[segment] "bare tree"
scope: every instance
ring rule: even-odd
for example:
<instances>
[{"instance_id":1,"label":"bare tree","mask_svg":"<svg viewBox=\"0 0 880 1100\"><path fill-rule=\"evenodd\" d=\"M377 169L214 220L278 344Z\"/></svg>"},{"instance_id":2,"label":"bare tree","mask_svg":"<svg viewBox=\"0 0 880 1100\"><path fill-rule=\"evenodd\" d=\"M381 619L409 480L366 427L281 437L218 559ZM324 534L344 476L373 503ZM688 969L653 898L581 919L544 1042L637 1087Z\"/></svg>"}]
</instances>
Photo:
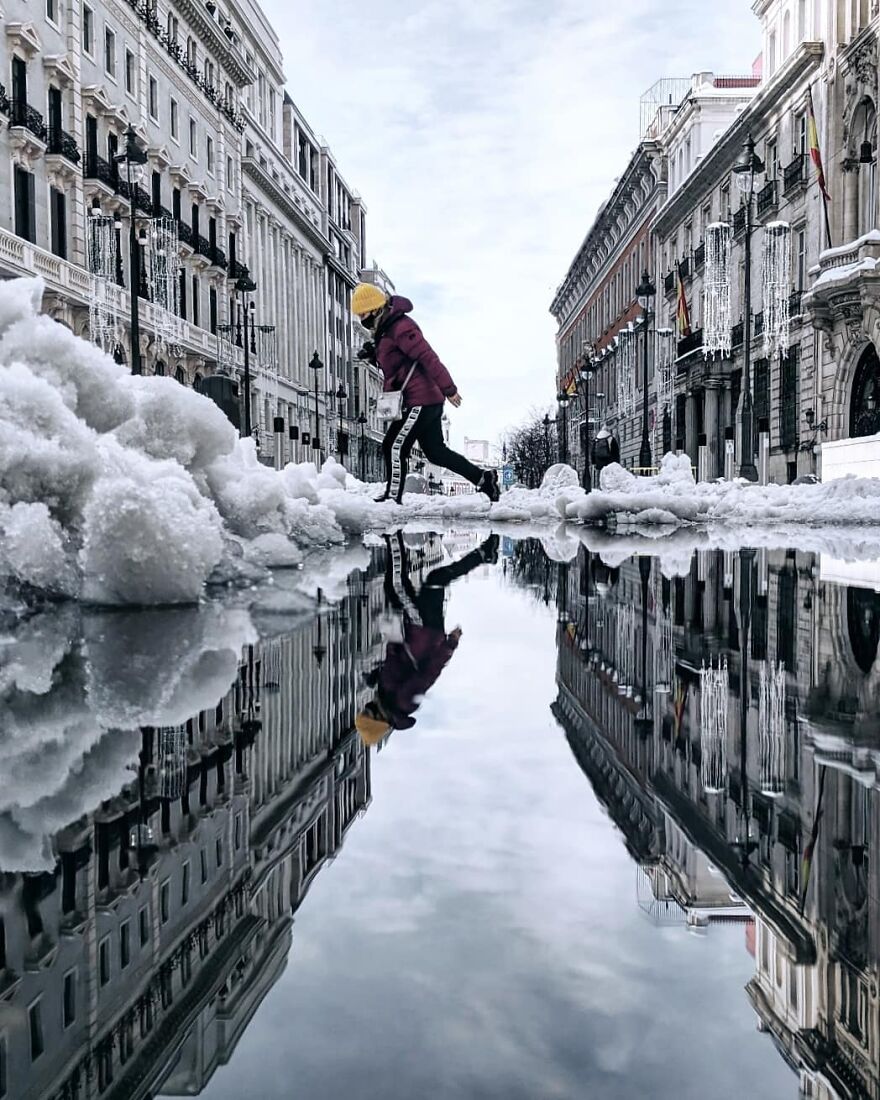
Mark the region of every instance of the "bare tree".
<instances>
[{"instance_id":1,"label":"bare tree","mask_svg":"<svg viewBox=\"0 0 880 1100\"><path fill-rule=\"evenodd\" d=\"M525 421L517 427L508 430L504 439L504 445L507 463L512 466L517 478L529 488L539 487L547 469L555 460L555 433L544 421L543 415L536 410L532 410Z\"/></svg>"}]
</instances>

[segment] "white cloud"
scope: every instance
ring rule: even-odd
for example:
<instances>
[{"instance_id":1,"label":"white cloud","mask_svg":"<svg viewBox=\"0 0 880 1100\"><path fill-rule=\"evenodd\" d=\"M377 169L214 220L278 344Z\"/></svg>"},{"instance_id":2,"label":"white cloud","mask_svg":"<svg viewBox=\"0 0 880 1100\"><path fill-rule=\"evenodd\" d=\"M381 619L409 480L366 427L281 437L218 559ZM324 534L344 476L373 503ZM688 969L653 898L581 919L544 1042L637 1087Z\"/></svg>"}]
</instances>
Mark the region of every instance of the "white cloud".
<instances>
[{"instance_id":1,"label":"white cloud","mask_svg":"<svg viewBox=\"0 0 880 1100\"><path fill-rule=\"evenodd\" d=\"M759 48L759 29L747 0L671 0L660 9L652 0L616 5L605 0L448 0L414 5L392 0L355 5L343 0L292 9L282 0L264 0L285 52L290 92L317 131L327 138L349 183L363 195L368 207L368 251L416 304L416 316L458 382L466 402L454 421L456 435L493 438L535 403L552 401L555 351L549 303L592 219L638 140L639 97L657 78L706 70L746 74Z\"/></svg>"}]
</instances>

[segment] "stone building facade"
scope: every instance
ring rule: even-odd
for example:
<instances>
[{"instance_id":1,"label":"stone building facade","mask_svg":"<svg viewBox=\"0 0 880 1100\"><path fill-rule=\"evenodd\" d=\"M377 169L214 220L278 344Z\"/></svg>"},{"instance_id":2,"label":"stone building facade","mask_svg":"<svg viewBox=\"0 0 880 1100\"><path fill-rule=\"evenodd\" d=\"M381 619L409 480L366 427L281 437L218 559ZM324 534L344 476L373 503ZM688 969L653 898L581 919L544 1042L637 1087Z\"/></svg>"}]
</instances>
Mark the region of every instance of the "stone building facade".
<instances>
[{"instance_id":1,"label":"stone building facade","mask_svg":"<svg viewBox=\"0 0 880 1100\"><path fill-rule=\"evenodd\" d=\"M97 285L106 309L103 345L119 359L131 363L131 217L141 238L139 320L141 369L200 387L210 375L226 375L242 389L245 308L247 312L253 434L262 460L277 463L349 451L337 430L340 417L349 436L354 415L352 327L348 295L366 261L365 207L342 176L331 151L319 140L284 89L283 58L276 33L257 3L165 5L111 0L77 3L49 0L39 6L15 0L5 4L0 53L0 275L40 274L46 280L45 310L81 335L99 337L94 306ZM146 158L129 183L125 154L129 132ZM170 228L173 249L159 233L160 220ZM256 290L237 290L243 275L253 281ZM315 351L322 369L309 369Z\"/></svg>"}]
</instances>

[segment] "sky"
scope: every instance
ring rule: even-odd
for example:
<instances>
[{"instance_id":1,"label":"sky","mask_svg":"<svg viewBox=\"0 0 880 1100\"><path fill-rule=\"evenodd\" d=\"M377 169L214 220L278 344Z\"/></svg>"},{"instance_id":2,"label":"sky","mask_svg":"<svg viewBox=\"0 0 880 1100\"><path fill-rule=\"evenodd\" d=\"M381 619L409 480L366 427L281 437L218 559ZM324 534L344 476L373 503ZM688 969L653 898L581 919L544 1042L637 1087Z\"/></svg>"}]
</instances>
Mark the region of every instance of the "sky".
<instances>
[{"instance_id":1,"label":"sky","mask_svg":"<svg viewBox=\"0 0 880 1100\"><path fill-rule=\"evenodd\" d=\"M708 70L728 74L748 74L760 48L760 27L748 0L633 0L619 6L608 0L372 0L327 0L311 5L262 0L282 42L289 93L333 151L345 179L366 201L368 261L375 260L415 305L414 316L457 382L464 405L453 413L452 441L468 437L494 440L538 407L548 408L555 396L555 323L548 311L552 297L604 200L638 142L639 98L657 79Z\"/></svg>"}]
</instances>

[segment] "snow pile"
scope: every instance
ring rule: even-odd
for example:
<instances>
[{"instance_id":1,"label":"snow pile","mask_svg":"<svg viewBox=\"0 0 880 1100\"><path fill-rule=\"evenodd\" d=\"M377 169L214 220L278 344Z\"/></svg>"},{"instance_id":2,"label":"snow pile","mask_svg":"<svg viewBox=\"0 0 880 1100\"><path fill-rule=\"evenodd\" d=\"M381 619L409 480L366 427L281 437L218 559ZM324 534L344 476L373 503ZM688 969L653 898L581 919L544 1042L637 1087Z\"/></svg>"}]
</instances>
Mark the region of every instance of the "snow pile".
<instances>
[{"instance_id":1,"label":"snow pile","mask_svg":"<svg viewBox=\"0 0 880 1100\"><path fill-rule=\"evenodd\" d=\"M662 461L661 473L652 478L637 477L616 464L603 469L599 490L564 503L560 508L560 516L567 520L593 524L615 519L616 523L675 527L687 524L718 524L743 528L772 525L852 525L880 523L880 479L847 478L824 484L758 486L741 480L695 483L688 456L666 455Z\"/></svg>"}]
</instances>

